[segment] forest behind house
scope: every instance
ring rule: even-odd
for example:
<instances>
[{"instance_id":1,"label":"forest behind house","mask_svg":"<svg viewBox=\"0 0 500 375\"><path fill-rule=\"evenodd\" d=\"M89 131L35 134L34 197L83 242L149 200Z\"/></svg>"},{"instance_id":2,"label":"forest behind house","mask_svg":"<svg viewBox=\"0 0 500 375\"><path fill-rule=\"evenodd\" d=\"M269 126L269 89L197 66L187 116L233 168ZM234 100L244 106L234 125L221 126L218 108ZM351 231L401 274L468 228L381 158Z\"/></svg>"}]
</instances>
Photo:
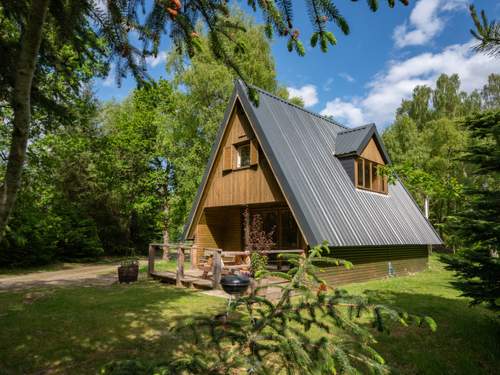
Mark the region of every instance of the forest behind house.
<instances>
[{"instance_id":1,"label":"forest behind house","mask_svg":"<svg viewBox=\"0 0 500 375\"><path fill-rule=\"evenodd\" d=\"M54 117L35 107L26 164L16 205L0 248L0 267L30 266L60 261L76 261L96 259L101 256L145 254L149 242L173 242L178 241L202 176L219 125L231 94L236 74L217 60L208 46L210 41L199 29L201 50L188 62L174 50L169 53L166 73L169 77L134 90L124 101L100 102L92 91L92 78L85 69L80 77L87 87L79 95L71 97L72 107L70 116ZM434 87L417 86L410 99L402 99L393 121L383 132L383 138L393 163L388 173L397 173L423 210L424 200L430 201L430 221L439 231L448 249L458 249L468 240L456 223L475 197L472 192L486 185L498 190L498 181L495 174L481 173L471 161L470 151L488 140L477 140L466 125L468 116L479 113L497 115L500 105L500 75L492 74L482 90L467 93L461 90L459 75L442 75L437 80ZM287 89L277 81L275 64L264 28L239 13L234 16L246 24L248 32L236 32L236 38L247 47L245 55L234 57L249 82L302 106L300 98L288 98ZM3 155L7 153L10 126L3 126L0 135L0 147ZM0 120L8 125L12 118L12 110L5 106L0 108ZM3 175L6 163L4 158L0 163ZM45 85L47 91L53 90L56 85Z\"/></svg>"}]
</instances>

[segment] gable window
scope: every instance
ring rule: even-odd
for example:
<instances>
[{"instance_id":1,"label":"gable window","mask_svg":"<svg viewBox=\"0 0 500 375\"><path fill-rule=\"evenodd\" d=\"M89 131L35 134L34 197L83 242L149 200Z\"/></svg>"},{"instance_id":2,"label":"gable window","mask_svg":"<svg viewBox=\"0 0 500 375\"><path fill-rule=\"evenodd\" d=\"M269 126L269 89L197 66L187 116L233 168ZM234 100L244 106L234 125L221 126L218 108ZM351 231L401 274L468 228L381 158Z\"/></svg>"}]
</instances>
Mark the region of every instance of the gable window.
<instances>
[{"instance_id":1,"label":"gable window","mask_svg":"<svg viewBox=\"0 0 500 375\"><path fill-rule=\"evenodd\" d=\"M381 164L365 159L360 157L356 159L356 187L366 190L387 194L388 191L387 186L387 177L380 174Z\"/></svg>"},{"instance_id":2,"label":"gable window","mask_svg":"<svg viewBox=\"0 0 500 375\"><path fill-rule=\"evenodd\" d=\"M241 168L250 166L250 145L249 143L245 143L240 145L236 147L237 153L237 162L236 164L237 168Z\"/></svg>"}]
</instances>

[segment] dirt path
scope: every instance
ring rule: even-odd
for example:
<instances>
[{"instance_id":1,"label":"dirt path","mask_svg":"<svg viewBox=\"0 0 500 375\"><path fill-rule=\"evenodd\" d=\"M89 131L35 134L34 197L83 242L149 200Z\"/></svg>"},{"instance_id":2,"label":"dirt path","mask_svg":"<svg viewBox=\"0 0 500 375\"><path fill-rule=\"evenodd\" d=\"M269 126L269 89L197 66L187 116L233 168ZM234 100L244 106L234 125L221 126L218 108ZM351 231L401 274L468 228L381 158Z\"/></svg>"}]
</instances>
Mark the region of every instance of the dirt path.
<instances>
[{"instance_id":1,"label":"dirt path","mask_svg":"<svg viewBox=\"0 0 500 375\"><path fill-rule=\"evenodd\" d=\"M35 272L22 275L4 276L0 276L0 290L11 290L24 289L33 287L50 286L60 286L78 284L98 284L102 285L111 284L117 281L117 277L116 272L117 264L105 264L107 265L81 266L64 270Z\"/></svg>"}]
</instances>

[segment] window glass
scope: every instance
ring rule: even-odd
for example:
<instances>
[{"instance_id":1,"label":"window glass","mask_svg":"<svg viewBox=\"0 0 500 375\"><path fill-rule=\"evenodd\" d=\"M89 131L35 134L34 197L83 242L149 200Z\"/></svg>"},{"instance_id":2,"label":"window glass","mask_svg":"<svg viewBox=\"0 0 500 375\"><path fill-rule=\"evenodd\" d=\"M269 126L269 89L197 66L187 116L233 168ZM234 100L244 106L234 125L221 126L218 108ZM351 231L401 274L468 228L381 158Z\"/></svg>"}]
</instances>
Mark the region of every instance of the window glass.
<instances>
[{"instance_id":1,"label":"window glass","mask_svg":"<svg viewBox=\"0 0 500 375\"><path fill-rule=\"evenodd\" d=\"M366 160L365 159L364 166L364 186L365 188L370 189L371 187L370 168L372 163Z\"/></svg>"},{"instance_id":2,"label":"window glass","mask_svg":"<svg viewBox=\"0 0 500 375\"><path fill-rule=\"evenodd\" d=\"M378 172L378 165L374 163L371 163L372 167L372 176L371 183L372 189L376 191L380 191L381 189L380 184L380 180Z\"/></svg>"},{"instance_id":3,"label":"window glass","mask_svg":"<svg viewBox=\"0 0 500 375\"><path fill-rule=\"evenodd\" d=\"M387 178L380 173L380 168L383 167L379 164L360 157L356 159L357 173L356 179L357 187L377 192L387 193Z\"/></svg>"},{"instance_id":4,"label":"window glass","mask_svg":"<svg viewBox=\"0 0 500 375\"><path fill-rule=\"evenodd\" d=\"M294 219L290 211L280 211L281 223L281 238L280 249L298 249L298 229Z\"/></svg>"},{"instance_id":5,"label":"window glass","mask_svg":"<svg viewBox=\"0 0 500 375\"><path fill-rule=\"evenodd\" d=\"M362 187L363 185L363 159L357 159L357 185Z\"/></svg>"},{"instance_id":6,"label":"window glass","mask_svg":"<svg viewBox=\"0 0 500 375\"><path fill-rule=\"evenodd\" d=\"M262 230L266 232L266 233L270 233L273 232L273 236L272 236L274 244L278 245L279 233L278 219L278 215L277 212L273 211L263 211L265 212L261 212L257 213L260 214L262 219Z\"/></svg>"},{"instance_id":7,"label":"window glass","mask_svg":"<svg viewBox=\"0 0 500 375\"><path fill-rule=\"evenodd\" d=\"M250 145L248 144L244 144L237 147L237 167L239 168L243 167L251 165L250 164Z\"/></svg>"}]
</instances>

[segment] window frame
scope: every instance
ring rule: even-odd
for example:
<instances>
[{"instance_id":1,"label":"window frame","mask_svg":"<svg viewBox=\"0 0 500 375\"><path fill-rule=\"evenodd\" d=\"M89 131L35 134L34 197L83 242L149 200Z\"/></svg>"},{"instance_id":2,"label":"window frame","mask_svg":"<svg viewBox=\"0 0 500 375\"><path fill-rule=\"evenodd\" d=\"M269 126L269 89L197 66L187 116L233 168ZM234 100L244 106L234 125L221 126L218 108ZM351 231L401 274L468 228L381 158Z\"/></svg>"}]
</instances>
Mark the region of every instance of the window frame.
<instances>
[{"instance_id":1,"label":"window frame","mask_svg":"<svg viewBox=\"0 0 500 375\"><path fill-rule=\"evenodd\" d=\"M251 151L250 142L246 142L235 145L236 151L236 169L242 169L251 167ZM242 165L241 160L242 162L241 153L241 149L244 149L242 148L246 148L248 153L247 164Z\"/></svg>"},{"instance_id":2,"label":"window frame","mask_svg":"<svg viewBox=\"0 0 500 375\"><path fill-rule=\"evenodd\" d=\"M355 160L355 186L356 188L381 194L387 195L388 191L387 176L382 176L377 173L378 169L383 166L383 164L361 157L357 157ZM366 167L368 163L368 171ZM368 176L368 181L365 180ZM359 170L361 165L361 171Z\"/></svg>"}]
</instances>

